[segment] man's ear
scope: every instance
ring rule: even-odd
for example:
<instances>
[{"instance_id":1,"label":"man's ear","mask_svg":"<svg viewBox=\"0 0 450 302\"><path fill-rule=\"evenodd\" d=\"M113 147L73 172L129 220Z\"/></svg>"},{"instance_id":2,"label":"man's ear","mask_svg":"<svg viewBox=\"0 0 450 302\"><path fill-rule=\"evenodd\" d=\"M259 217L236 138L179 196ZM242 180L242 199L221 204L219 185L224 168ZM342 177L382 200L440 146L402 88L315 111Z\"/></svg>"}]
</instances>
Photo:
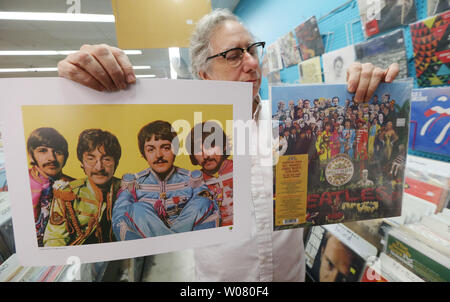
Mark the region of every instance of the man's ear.
<instances>
[{"instance_id":1,"label":"man's ear","mask_svg":"<svg viewBox=\"0 0 450 302\"><path fill-rule=\"evenodd\" d=\"M211 79L209 75L203 70L200 70L198 73L200 79L205 80L209 80Z\"/></svg>"}]
</instances>

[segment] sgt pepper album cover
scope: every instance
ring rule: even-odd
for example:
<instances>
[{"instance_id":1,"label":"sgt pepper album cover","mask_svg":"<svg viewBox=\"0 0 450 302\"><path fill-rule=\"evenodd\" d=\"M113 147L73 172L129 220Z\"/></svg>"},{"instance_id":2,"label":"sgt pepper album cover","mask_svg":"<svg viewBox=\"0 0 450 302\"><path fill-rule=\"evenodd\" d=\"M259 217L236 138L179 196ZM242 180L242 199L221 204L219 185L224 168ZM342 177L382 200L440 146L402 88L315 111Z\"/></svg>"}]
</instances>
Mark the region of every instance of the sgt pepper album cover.
<instances>
[{"instance_id":1,"label":"sgt pepper album cover","mask_svg":"<svg viewBox=\"0 0 450 302\"><path fill-rule=\"evenodd\" d=\"M17 253L24 265L54 265L65 264L69 256L77 256L81 263L103 261L154 254L244 238L249 232L249 173L245 155L234 154L234 120L250 120L250 106L243 106L251 97L251 91L244 85L197 81L142 80L125 91L114 93L100 93L62 79L9 79L0 81L0 85L7 96L2 106L5 110L4 146L8 186L11 200ZM18 87L29 86L26 91Z\"/></svg>"},{"instance_id":2,"label":"sgt pepper album cover","mask_svg":"<svg viewBox=\"0 0 450 302\"><path fill-rule=\"evenodd\" d=\"M389 84L380 84L370 102L361 104L354 102L354 96L348 92L345 84L311 85L299 85L271 87L271 93L274 145L274 230L300 227L397 216L401 214L405 164L408 142L410 103L412 82L408 80Z\"/></svg>"}]
</instances>

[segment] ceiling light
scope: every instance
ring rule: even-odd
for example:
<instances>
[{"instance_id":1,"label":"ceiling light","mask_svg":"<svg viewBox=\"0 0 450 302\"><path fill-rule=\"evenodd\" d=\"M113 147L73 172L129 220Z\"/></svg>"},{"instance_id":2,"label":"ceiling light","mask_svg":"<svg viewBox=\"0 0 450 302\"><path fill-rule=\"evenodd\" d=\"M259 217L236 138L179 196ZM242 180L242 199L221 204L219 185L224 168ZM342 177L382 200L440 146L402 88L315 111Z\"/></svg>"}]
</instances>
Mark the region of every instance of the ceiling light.
<instances>
[{"instance_id":1,"label":"ceiling light","mask_svg":"<svg viewBox=\"0 0 450 302\"><path fill-rule=\"evenodd\" d=\"M157 76L153 74L148 74L150 75L136 75L136 78L153 78Z\"/></svg>"},{"instance_id":2,"label":"ceiling light","mask_svg":"<svg viewBox=\"0 0 450 302\"><path fill-rule=\"evenodd\" d=\"M10 12L0 11L0 20L17 20L40 21L55 21L78 22L105 22L114 23L115 19L114 15L98 14L84 14L62 13L52 13L30 12Z\"/></svg>"},{"instance_id":3,"label":"ceiling light","mask_svg":"<svg viewBox=\"0 0 450 302\"><path fill-rule=\"evenodd\" d=\"M57 71L57 67L51 67L49 68L4 68L0 69L0 73L5 73L10 72L8 73L21 72L50 72Z\"/></svg>"},{"instance_id":4,"label":"ceiling light","mask_svg":"<svg viewBox=\"0 0 450 302\"><path fill-rule=\"evenodd\" d=\"M133 66L133 69L138 70L147 69L151 69L151 66Z\"/></svg>"},{"instance_id":5,"label":"ceiling light","mask_svg":"<svg viewBox=\"0 0 450 302\"><path fill-rule=\"evenodd\" d=\"M34 50L32 51L0 51L0 56L36 56L43 55L47 56L60 55L66 55L77 52L77 50L63 50L59 51L53 50ZM139 55L143 54L141 50L124 50L125 54L130 55Z\"/></svg>"},{"instance_id":6,"label":"ceiling light","mask_svg":"<svg viewBox=\"0 0 450 302\"><path fill-rule=\"evenodd\" d=\"M0 73L6 73L25 72L51 72L56 71L59 69L56 67L42 67L40 68L0 68ZM150 69L151 69L151 66L133 66L133 69L137 70Z\"/></svg>"}]
</instances>

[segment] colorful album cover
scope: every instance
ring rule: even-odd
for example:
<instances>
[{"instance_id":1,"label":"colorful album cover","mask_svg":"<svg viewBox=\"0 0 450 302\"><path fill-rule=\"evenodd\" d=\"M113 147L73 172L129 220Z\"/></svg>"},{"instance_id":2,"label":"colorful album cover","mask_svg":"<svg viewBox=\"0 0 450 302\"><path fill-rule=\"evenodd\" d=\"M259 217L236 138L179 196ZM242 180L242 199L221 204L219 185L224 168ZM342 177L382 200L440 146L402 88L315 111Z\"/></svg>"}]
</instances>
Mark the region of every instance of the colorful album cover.
<instances>
[{"instance_id":1,"label":"colorful album cover","mask_svg":"<svg viewBox=\"0 0 450 302\"><path fill-rule=\"evenodd\" d=\"M295 32L299 45L301 54L303 60L307 60L316 56L321 56L324 52L324 46L322 38L319 29L317 21L315 15L306 21L295 28Z\"/></svg>"},{"instance_id":2,"label":"colorful album cover","mask_svg":"<svg viewBox=\"0 0 450 302\"><path fill-rule=\"evenodd\" d=\"M410 25L410 29L414 53L414 59L416 70L417 83L419 87L425 87L447 85L450 83L450 48L449 44L450 38L450 10L426 19Z\"/></svg>"},{"instance_id":3,"label":"colorful album cover","mask_svg":"<svg viewBox=\"0 0 450 302\"><path fill-rule=\"evenodd\" d=\"M8 189L12 203L13 220L18 252L22 261L35 265L65 265L68 256L78 256L81 263L134 257L208 244L212 241L222 242L235 240L248 233L249 205L241 201L251 200L249 190L249 164L240 162L249 155L233 153L236 142L233 133L234 119L251 120L250 106L244 106L252 96L248 86L208 81L141 80L127 90L114 94L97 92L60 78L52 79L12 79L0 81L0 86L13 105L1 104L8 113L2 116L8 125L4 132L5 154L13 160L7 162ZM31 87L25 91L18 87Z\"/></svg>"},{"instance_id":4,"label":"colorful album cover","mask_svg":"<svg viewBox=\"0 0 450 302\"><path fill-rule=\"evenodd\" d=\"M283 65L282 61L281 52L279 44L277 39L277 41L267 46L267 50L266 55L268 58L269 73L283 69Z\"/></svg>"},{"instance_id":5,"label":"colorful album cover","mask_svg":"<svg viewBox=\"0 0 450 302\"><path fill-rule=\"evenodd\" d=\"M294 35L291 31L289 33L279 38L278 41L280 47L282 60L285 68L293 65L297 65L301 60L300 55Z\"/></svg>"},{"instance_id":6,"label":"colorful album cover","mask_svg":"<svg viewBox=\"0 0 450 302\"><path fill-rule=\"evenodd\" d=\"M370 37L402 25L406 25L417 20L416 13L416 5L414 0L358 0L358 3L363 30L366 37Z\"/></svg>"},{"instance_id":7,"label":"colorful album cover","mask_svg":"<svg viewBox=\"0 0 450 302\"><path fill-rule=\"evenodd\" d=\"M349 93L346 85L299 85L271 87L271 92L275 163L274 172L274 230L314 225L318 225L399 216L401 212L406 154L408 143L409 109L412 85L411 81L398 81L392 84L380 84L370 103L358 104L353 101L354 95Z\"/></svg>"},{"instance_id":8,"label":"colorful album cover","mask_svg":"<svg viewBox=\"0 0 450 302\"><path fill-rule=\"evenodd\" d=\"M432 16L450 9L450 0L427 0L428 4L427 10L428 14L428 16Z\"/></svg>"},{"instance_id":9,"label":"colorful album cover","mask_svg":"<svg viewBox=\"0 0 450 302\"><path fill-rule=\"evenodd\" d=\"M357 61L363 63L371 63L375 66L386 69L393 63L398 63L400 68L397 78L399 79L408 77L408 73L407 64L408 66L403 30L401 29L391 33L362 42L355 45L356 57Z\"/></svg>"},{"instance_id":10,"label":"colorful album cover","mask_svg":"<svg viewBox=\"0 0 450 302\"><path fill-rule=\"evenodd\" d=\"M349 67L352 63L356 61L355 45L351 45L331 52L324 53L322 56L324 75L324 83L345 83L347 79L346 78L346 72Z\"/></svg>"},{"instance_id":11,"label":"colorful album cover","mask_svg":"<svg viewBox=\"0 0 450 302\"><path fill-rule=\"evenodd\" d=\"M450 156L450 87L437 87L431 88L414 89L412 94L411 111L411 128L409 142L409 148L419 151Z\"/></svg>"},{"instance_id":12,"label":"colorful album cover","mask_svg":"<svg viewBox=\"0 0 450 302\"><path fill-rule=\"evenodd\" d=\"M309 59L300 63L299 63L298 67L299 71L299 80L300 84L307 84L322 83L322 73L320 61L320 57L315 57L310 59Z\"/></svg>"},{"instance_id":13,"label":"colorful album cover","mask_svg":"<svg viewBox=\"0 0 450 302\"><path fill-rule=\"evenodd\" d=\"M329 226L316 226L311 228L305 245L306 273L309 278L315 282L356 282L360 280L364 272L366 262L376 258L377 251L376 247L372 245L350 229L340 224Z\"/></svg>"}]
</instances>

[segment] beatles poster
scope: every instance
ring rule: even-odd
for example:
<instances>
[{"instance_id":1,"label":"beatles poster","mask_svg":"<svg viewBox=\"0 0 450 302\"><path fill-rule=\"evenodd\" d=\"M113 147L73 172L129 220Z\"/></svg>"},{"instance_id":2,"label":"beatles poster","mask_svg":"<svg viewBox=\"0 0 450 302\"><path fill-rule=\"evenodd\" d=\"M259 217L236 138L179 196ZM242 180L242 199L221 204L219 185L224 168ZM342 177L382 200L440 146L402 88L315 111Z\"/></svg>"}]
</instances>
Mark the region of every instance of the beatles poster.
<instances>
[{"instance_id":1,"label":"beatles poster","mask_svg":"<svg viewBox=\"0 0 450 302\"><path fill-rule=\"evenodd\" d=\"M413 47L417 81L419 87L426 87L448 85L450 82L450 48L449 44L450 34L450 10L410 25L411 36Z\"/></svg>"},{"instance_id":2,"label":"beatles poster","mask_svg":"<svg viewBox=\"0 0 450 302\"><path fill-rule=\"evenodd\" d=\"M273 151L275 160L274 175L274 230L290 228L398 216L401 212L405 164L408 140L410 102L412 85L411 81L398 81L392 84L381 84L369 103L356 103L345 85L299 85L271 87L272 116L274 139Z\"/></svg>"},{"instance_id":3,"label":"beatles poster","mask_svg":"<svg viewBox=\"0 0 450 302\"><path fill-rule=\"evenodd\" d=\"M205 81L140 80L125 91L114 93L101 93L63 79L7 79L0 81L4 97L2 103L4 124L3 139L17 251L22 265L61 265L76 257L80 263L104 261L135 257L236 240L249 234L249 164L245 154L235 154L234 120L251 121L250 107L251 91L244 83Z\"/></svg>"}]
</instances>

